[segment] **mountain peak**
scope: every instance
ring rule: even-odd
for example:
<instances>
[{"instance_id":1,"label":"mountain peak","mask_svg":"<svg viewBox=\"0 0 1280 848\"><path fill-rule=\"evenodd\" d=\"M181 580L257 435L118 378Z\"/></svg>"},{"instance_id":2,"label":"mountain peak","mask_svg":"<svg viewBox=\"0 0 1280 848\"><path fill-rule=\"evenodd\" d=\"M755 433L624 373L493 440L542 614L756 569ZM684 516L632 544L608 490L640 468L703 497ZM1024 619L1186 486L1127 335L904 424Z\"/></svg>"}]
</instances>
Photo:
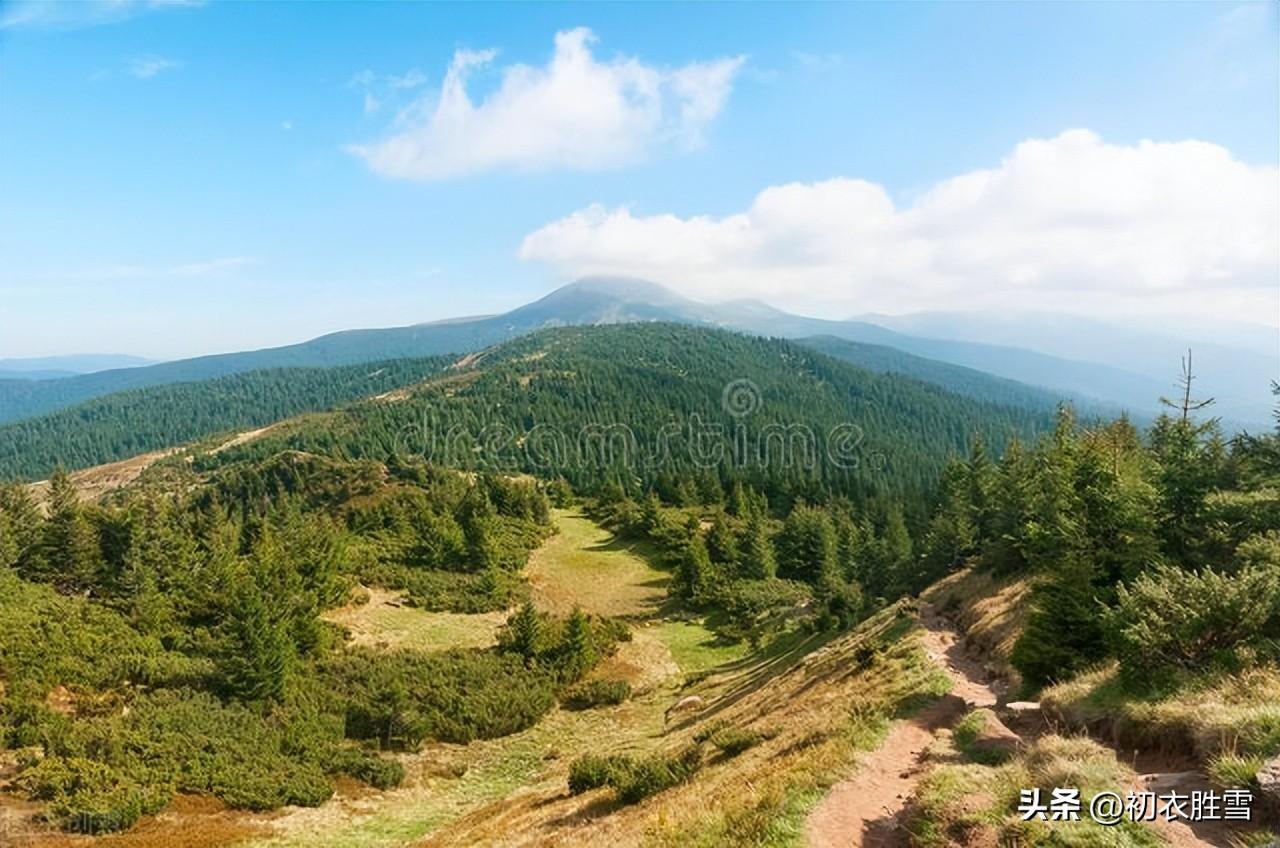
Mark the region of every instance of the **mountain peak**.
<instances>
[{"instance_id":1,"label":"mountain peak","mask_svg":"<svg viewBox=\"0 0 1280 848\"><path fill-rule=\"evenodd\" d=\"M637 278L600 276L589 276L580 278L557 289L543 299L575 297L584 295L603 296L629 303L643 303L651 305L680 302L685 300L670 290L654 282Z\"/></svg>"}]
</instances>

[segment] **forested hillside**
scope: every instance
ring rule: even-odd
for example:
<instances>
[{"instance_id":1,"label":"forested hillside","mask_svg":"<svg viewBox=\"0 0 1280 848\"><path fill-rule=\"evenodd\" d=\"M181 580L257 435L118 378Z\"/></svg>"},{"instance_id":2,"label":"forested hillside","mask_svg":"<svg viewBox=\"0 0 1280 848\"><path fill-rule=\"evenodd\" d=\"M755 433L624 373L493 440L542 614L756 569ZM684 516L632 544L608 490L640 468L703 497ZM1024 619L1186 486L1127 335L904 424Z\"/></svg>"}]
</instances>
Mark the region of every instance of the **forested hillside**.
<instances>
[{"instance_id":1,"label":"forested hillside","mask_svg":"<svg viewBox=\"0 0 1280 848\"><path fill-rule=\"evenodd\" d=\"M357 458L384 458L392 454L422 455L444 465L564 476L579 489L592 492L609 483L638 494L672 476L733 475L788 496L834 490L865 498L879 492L919 495L931 487L949 454L964 450L974 432L1000 444L1015 434L1027 439L1051 424L1050 409L1007 406L971 399L898 375L877 375L788 342L670 324L632 324L544 331L498 346L450 373L450 379L424 384L393 400L364 402L336 413L300 419L211 460L217 462L264 455L286 448Z\"/></svg>"},{"instance_id":2,"label":"forested hillside","mask_svg":"<svg viewBox=\"0 0 1280 848\"><path fill-rule=\"evenodd\" d=\"M894 373L943 387L954 393L982 401L1041 410L1050 409L1067 400L1073 401L1082 414L1120 411L1087 397L1069 393L1057 393L1035 386L997 377L985 372L918 356L885 345L861 343L831 336L816 336L797 340L799 343L825 354L877 373Z\"/></svg>"},{"instance_id":3,"label":"forested hillside","mask_svg":"<svg viewBox=\"0 0 1280 848\"><path fill-rule=\"evenodd\" d=\"M822 320L789 314L756 302L708 304L691 301L657 285L638 280L587 277L504 314L392 328L342 331L293 345L167 362L147 367L125 368L52 380L0 380L0 423L36 416L116 392L181 382L201 381L254 370L299 367L323 368L387 360L473 352L543 328L573 325L595 325L634 322L673 322L788 338L838 337L851 345L845 352L870 357L869 368L892 358L901 372L950 387L951 381L982 398L989 392L973 369L997 382L1022 381L1026 386L1047 387L1055 402L1064 396L1088 406L1098 397L1114 406L1150 411L1164 382L1098 363L1072 361L1019 348L909 336L866 322ZM1231 416L1248 421L1260 418L1233 408ZM876 347L896 350L897 357L890 355ZM993 389L993 398L1005 392Z\"/></svg>"},{"instance_id":4,"label":"forested hillside","mask_svg":"<svg viewBox=\"0 0 1280 848\"><path fill-rule=\"evenodd\" d=\"M180 383L116 393L54 414L0 426L0 478L38 479L46 477L58 466L68 469L87 467L177 445L215 433L263 426L303 412L326 409L404 385L436 373L451 360L446 358L393 361L331 369L287 368L258 371L194 383Z\"/></svg>"}]
</instances>

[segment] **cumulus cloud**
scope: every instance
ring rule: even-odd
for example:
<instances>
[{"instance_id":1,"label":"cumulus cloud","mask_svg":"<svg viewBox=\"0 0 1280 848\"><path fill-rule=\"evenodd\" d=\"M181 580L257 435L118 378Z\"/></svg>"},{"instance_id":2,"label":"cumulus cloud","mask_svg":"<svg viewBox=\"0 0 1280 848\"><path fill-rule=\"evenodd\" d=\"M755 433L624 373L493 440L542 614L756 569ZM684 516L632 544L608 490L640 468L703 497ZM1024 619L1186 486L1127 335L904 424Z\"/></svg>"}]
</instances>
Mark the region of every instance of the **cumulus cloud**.
<instances>
[{"instance_id":1,"label":"cumulus cloud","mask_svg":"<svg viewBox=\"0 0 1280 848\"><path fill-rule=\"evenodd\" d=\"M655 148L669 144L696 148L710 122L722 111L743 57L725 58L667 69L646 65L631 57L597 61L590 48L595 36L585 27L556 34L554 55L544 68L518 64L505 67L497 90L476 104L467 91L468 76L495 61L496 50L457 50L439 91L430 94L400 113L394 133L383 141L349 148L379 173L389 177L423 180L444 179L492 169L605 168L636 161Z\"/></svg>"},{"instance_id":2,"label":"cumulus cloud","mask_svg":"<svg viewBox=\"0 0 1280 848\"><path fill-rule=\"evenodd\" d=\"M519 257L548 264L566 276L604 274L646 277L706 299L751 297L820 314L938 309L1047 309L1090 314L1127 313L1195 314L1275 323L1280 302L1280 176L1275 168L1246 165L1217 145L1199 141L1111 145L1088 130L1070 130L1054 138L1023 141L997 167L965 173L932 186L910 204L898 206L882 186L864 180L844 178L767 187L745 211L725 217L638 215L628 208L587 207L538 229L522 240Z\"/></svg>"}]
</instances>

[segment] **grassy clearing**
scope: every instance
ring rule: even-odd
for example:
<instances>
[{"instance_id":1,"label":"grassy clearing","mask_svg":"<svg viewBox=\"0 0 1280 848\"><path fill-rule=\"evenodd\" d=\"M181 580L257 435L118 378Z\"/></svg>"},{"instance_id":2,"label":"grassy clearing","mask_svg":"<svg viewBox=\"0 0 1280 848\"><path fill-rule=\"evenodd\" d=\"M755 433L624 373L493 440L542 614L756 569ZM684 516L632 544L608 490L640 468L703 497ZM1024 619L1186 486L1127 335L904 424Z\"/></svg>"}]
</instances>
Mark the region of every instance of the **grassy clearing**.
<instances>
[{"instance_id":1,"label":"grassy clearing","mask_svg":"<svg viewBox=\"0 0 1280 848\"><path fill-rule=\"evenodd\" d=\"M1132 771L1117 761L1112 751L1086 738L1070 738L1053 735L1042 737L1003 766L989 766L971 762L953 763L959 754L945 734L930 754L939 763L922 778L908 808L907 823L913 845L923 848L997 844L1076 846L1094 848L1152 848L1166 844L1153 830L1128 820L1114 827L1105 827L1087 819L1087 802L1104 789L1124 793L1136 778ZM1017 811L1020 790L1039 786L1046 801L1055 787L1080 788L1085 812L1079 822L1025 822Z\"/></svg>"},{"instance_id":2,"label":"grassy clearing","mask_svg":"<svg viewBox=\"0 0 1280 848\"><path fill-rule=\"evenodd\" d=\"M279 835L252 844L263 846L316 846L320 848L357 848L400 845L429 836L438 829L485 804L499 801L523 789L559 791L568 762L579 754L598 750L603 740L624 750L647 752L652 737L660 734L665 701L654 696L607 709L579 711L555 711L532 729L507 737L460 746L430 745L420 753L403 758L408 776L402 788L344 799L314 810L296 809L272 823Z\"/></svg>"},{"instance_id":3,"label":"grassy clearing","mask_svg":"<svg viewBox=\"0 0 1280 848\"><path fill-rule=\"evenodd\" d=\"M370 588L366 603L353 604L327 612L321 617L346 629L354 644L369 647L406 648L427 651L440 651L455 648L484 648L492 646L508 614L504 611L475 614L426 611L406 604L403 593Z\"/></svg>"},{"instance_id":4,"label":"grassy clearing","mask_svg":"<svg viewBox=\"0 0 1280 848\"><path fill-rule=\"evenodd\" d=\"M645 629L664 643L685 675L698 675L720 666L740 660L748 654L748 648L743 642L732 643L721 640L700 623L695 621L667 620Z\"/></svg>"},{"instance_id":5,"label":"grassy clearing","mask_svg":"<svg viewBox=\"0 0 1280 848\"><path fill-rule=\"evenodd\" d=\"M633 639L599 667L592 677L626 680L638 691L635 698L616 706L580 711L555 710L531 729L509 736L463 746L435 745L402 759L407 777L399 789L340 798L315 810L294 809L270 823L276 835L254 844L276 846L390 846L425 839L460 845L449 830L472 813L537 793L561 793L570 760L581 754L599 752L602 745L617 753L647 755L654 752L663 732L663 711L674 696L668 684L691 670L706 670L724 657L739 658L743 649L711 646L712 634L696 622L665 622L646 627L637 622ZM545 610L564 614L576 605L591 613L637 618L656 612L665 597L666 575L645 561L642 550L623 545L580 513L556 512L559 531L536 552L527 567L535 602ZM434 650L448 645L441 640L490 640L505 614L452 615L374 604L383 598L375 589L368 605L348 608L366 639ZM671 647L680 650L684 661L677 666Z\"/></svg>"},{"instance_id":6,"label":"grassy clearing","mask_svg":"<svg viewBox=\"0 0 1280 848\"><path fill-rule=\"evenodd\" d=\"M1218 675L1185 681L1169 695L1135 695L1121 686L1114 663L1043 691L1040 701L1047 714L1070 726L1106 732L1125 746L1191 752L1212 771L1215 762L1224 756L1267 757L1280 753L1280 668L1262 667L1236 674ZM1217 771L1224 775L1231 771L1229 765Z\"/></svg>"},{"instance_id":7,"label":"grassy clearing","mask_svg":"<svg viewBox=\"0 0 1280 848\"><path fill-rule=\"evenodd\" d=\"M653 714L650 731L623 735L599 734L588 752L598 756L668 757L686 749L710 728L729 728L760 741L729 754L707 741L702 766L687 780L630 805L622 805L610 787L570 795L567 786L568 748L549 770L559 776L477 808L434 832L424 845L653 845L657 846L794 845L802 838L805 816L833 782L847 774L861 752L875 747L891 724L893 715L922 698L934 698L951 683L927 658L913 635L915 619L895 606L853 632L827 640L803 641L767 660L750 657L720 668L683 691L707 698L707 710L664 727L661 714ZM663 707L671 702L671 692L663 691L648 700ZM602 711L607 715L628 705Z\"/></svg>"},{"instance_id":8,"label":"grassy clearing","mask_svg":"<svg viewBox=\"0 0 1280 848\"><path fill-rule=\"evenodd\" d=\"M577 605L590 614L612 617L645 617L655 614L665 601L669 575L653 567L642 544L621 540L577 510L553 510L553 516L558 532L533 553L526 568L534 603L542 610L564 616Z\"/></svg>"}]
</instances>

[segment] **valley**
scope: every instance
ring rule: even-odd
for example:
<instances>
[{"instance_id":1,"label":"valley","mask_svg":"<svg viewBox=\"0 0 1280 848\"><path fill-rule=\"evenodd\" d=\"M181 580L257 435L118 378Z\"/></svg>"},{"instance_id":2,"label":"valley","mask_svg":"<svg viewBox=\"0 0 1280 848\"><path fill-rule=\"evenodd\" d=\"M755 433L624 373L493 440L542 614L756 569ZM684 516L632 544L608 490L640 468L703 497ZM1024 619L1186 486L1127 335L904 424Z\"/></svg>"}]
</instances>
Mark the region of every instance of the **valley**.
<instances>
[{"instance_id":1,"label":"valley","mask_svg":"<svg viewBox=\"0 0 1280 848\"><path fill-rule=\"evenodd\" d=\"M281 416L89 470L1 488L0 713L7 750L0 795L8 827L30 845L566 845L953 846L1017 837L1034 844L1090 844L1104 832L1091 822L1026 823L1015 812L1019 787L1076 783L1086 794L1152 785L1187 792L1254 786L1280 745L1273 729L1277 674L1266 636L1280 621L1271 441L1232 442L1229 463L1208 426L1163 419L1144 437L1127 421L1092 423L880 374L787 342L663 324L549 330L472 355L390 369L403 384L326 410ZM855 423L865 435L854 453L878 462L745 462L737 451L701 466L691 433L671 424L704 417L731 422L741 439L801 420L817 434ZM1116 848L1262 844L1268 807L1260 799L1259 821L1244 827L1129 822L1111 832ZM1220 598L1227 620L1170 604L1162 581ZM634 453L573 435L613 427L639 445L666 444L662 462ZM1201 499L1184 524L1152 525L1170 492ZM1133 628L1189 614L1219 660L1166 627ZM559 453L529 453L532 433L563 436ZM1212 481L1188 490L1181 473L1219 463ZM724 399L727 384L751 387L747 415ZM1176 556L1206 563L1201 572L1175 570Z\"/></svg>"}]
</instances>

